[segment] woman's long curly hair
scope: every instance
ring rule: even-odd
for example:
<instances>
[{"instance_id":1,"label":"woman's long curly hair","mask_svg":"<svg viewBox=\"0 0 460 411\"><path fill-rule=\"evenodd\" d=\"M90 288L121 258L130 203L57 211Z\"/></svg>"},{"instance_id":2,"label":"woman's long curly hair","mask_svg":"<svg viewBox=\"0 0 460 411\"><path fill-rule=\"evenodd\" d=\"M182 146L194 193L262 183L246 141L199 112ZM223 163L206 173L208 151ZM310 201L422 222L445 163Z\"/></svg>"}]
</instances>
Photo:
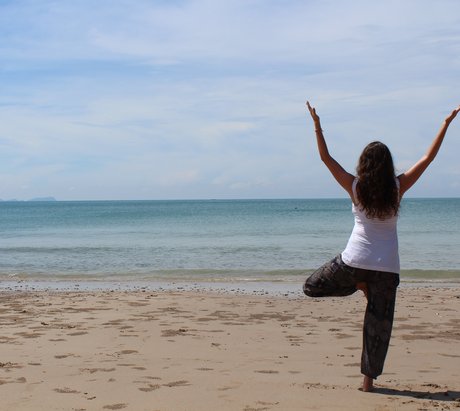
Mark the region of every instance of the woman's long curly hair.
<instances>
[{"instance_id":1,"label":"woman's long curly hair","mask_svg":"<svg viewBox=\"0 0 460 411\"><path fill-rule=\"evenodd\" d=\"M364 149L359 159L357 169L358 184L357 185L357 199L365 212L368 218L376 218L383 219L397 215L400 201L398 188L396 183L396 179L394 165L391 153L387 146L380 142L376 141L367 145Z\"/></svg>"}]
</instances>

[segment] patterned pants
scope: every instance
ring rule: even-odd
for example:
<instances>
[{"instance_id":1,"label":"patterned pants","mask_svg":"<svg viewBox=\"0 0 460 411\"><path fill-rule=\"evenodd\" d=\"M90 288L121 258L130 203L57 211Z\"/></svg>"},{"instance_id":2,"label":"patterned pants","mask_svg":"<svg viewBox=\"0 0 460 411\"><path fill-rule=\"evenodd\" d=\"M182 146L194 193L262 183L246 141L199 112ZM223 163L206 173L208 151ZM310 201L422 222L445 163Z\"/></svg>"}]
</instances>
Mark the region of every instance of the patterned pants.
<instances>
[{"instance_id":1,"label":"patterned pants","mask_svg":"<svg viewBox=\"0 0 460 411\"><path fill-rule=\"evenodd\" d=\"M399 275L394 273L368 270L350 267L344 263L339 255L315 271L306 281L303 287L304 292L307 296L314 297L345 296L353 294L357 290L356 283L366 283L368 302L364 319L363 336L363 348L361 360L361 373L374 379L381 375L390 340L394 314L396 291L399 281Z\"/></svg>"}]
</instances>

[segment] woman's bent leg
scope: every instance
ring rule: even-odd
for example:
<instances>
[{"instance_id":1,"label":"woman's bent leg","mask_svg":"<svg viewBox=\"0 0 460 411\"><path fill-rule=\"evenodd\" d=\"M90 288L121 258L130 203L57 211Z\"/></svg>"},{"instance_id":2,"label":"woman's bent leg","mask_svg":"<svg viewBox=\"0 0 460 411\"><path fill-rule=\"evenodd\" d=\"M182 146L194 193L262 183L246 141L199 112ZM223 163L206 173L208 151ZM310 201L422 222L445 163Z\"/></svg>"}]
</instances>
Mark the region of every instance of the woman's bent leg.
<instances>
[{"instance_id":1,"label":"woman's bent leg","mask_svg":"<svg viewBox=\"0 0 460 411\"><path fill-rule=\"evenodd\" d=\"M361 363L361 372L366 376L375 379L382 373L391 335L394 315L396 292L397 287L399 283L399 275L391 273L373 272L368 277L367 285L368 301L364 322L363 335L363 349Z\"/></svg>"},{"instance_id":2,"label":"woman's bent leg","mask_svg":"<svg viewBox=\"0 0 460 411\"><path fill-rule=\"evenodd\" d=\"M339 255L314 272L304 283L303 290L305 294L311 297L342 296L352 295L357 290L356 285L355 270L344 263Z\"/></svg>"}]
</instances>

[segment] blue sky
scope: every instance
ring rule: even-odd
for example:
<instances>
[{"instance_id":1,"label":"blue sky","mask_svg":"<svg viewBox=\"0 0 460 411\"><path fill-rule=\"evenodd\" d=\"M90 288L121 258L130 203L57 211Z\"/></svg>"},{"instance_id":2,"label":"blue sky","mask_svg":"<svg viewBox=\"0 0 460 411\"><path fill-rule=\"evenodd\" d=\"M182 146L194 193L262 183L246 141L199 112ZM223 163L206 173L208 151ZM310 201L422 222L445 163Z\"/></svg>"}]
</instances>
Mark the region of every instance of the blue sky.
<instances>
[{"instance_id":1,"label":"blue sky","mask_svg":"<svg viewBox=\"0 0 460 411\"><path fill-rule=\"evenodd\" d=\"M317 107L332 155L352 173L361 149L375 138L390 145L398 170L402 172L424 153L446 115L460 103L460 4L457 0L353 1L274 0L68 1L0 1L0 199L53 196L61 200L137 199L345 197L318 158L313 128L304 106L307 98ZM408 195L416 197L460 196L460 119L452 124L438 158Z\"/></svg>"}]
</instances>

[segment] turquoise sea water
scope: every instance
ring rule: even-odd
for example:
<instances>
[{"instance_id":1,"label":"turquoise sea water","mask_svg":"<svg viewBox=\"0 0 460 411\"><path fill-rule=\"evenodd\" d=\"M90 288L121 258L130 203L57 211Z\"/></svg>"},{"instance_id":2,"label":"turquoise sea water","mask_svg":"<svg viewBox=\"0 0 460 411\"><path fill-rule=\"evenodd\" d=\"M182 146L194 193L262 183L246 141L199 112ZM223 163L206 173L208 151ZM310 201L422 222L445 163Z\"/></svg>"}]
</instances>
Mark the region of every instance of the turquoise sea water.
<instances>
[{"instance_id":1,"label":"turquoise sea water","mask_svg":"<svg viewBox=\"0 0 460 411\"><path fill-rule=\"evenodd\" d=\"M350 201L345 199L299 200L219 200L187 201L110 201L88 202L0 202L0 279L89 280L238 281L299 281L308 273L343 250L353 225ZM460 280L460 264L458 256L460 241L460 199L405 199L402 205L399 223L400 253L403 279L439 279Z\"/></svg>"}]
</instances>

